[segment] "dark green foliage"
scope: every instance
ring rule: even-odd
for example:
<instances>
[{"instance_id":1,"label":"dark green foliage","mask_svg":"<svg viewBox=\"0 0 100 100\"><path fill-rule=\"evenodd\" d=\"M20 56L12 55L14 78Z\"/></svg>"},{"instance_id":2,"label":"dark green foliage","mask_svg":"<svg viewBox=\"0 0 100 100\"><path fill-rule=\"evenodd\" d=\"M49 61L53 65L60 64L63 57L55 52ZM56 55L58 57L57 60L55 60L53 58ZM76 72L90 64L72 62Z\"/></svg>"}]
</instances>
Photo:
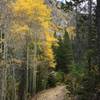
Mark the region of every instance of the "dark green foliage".
<instances>
[{"instance_id":1,"label":"dark green foliage","mask_svg":"<svg viewBox=\"0 0 100 100\"><path fill-rule=\"evenodd\" d=\"M59 71L60 72L56 72L56 82L60 83L64 82L64 73Z\"/></svg>"},{"instance_id":2,"label":"dark green foliage","mask_svg":"<svg viewBox=\"0 0 100 100\"><path fill-rule=\"evenodd\" d=\"M70 70L70 74L74 77L78 79L80 78L81 80L82 76L83 78L86 73L86 67L85 67L81 65L77 65L73 64L75 65L71 65L69 69Z\"/></svg>"},{"instance_id":3,"label":"dark green foliage","mask_svg":"<svg viewBox=\"0 0 100 100\"><path fill-rule=\"evenodd\" d=\"M48 87L52 87L56 86L56 73L53 71L49 74L48 79Z\"/></svg>"},{"instance_id":4,"label":"dark green foliage","mask_svg":"<svg viewBox=\"0 0 100 100\"><path fill-rule=\"evenodd\" d=\"M60 37L58 39L58 47L57 47L54 49L56 61L57 62L56 69L63 72L67 73L68 71L69 64L70 66L72 63L72 50L70 40L68 34L68 33L66 30L65 33L63 37L64 38Z\"/></svg>"},{"instance_id":5,"label":"dark green foliage","mask_svg":"<svg viewBox=\"0 0 100 100\"><path fill-rule=\"evenodd\" d=\"M64 73L60 71L56 72L57 71L52 71L49 73L48 80L48 87L52 87L58 85L56 84L60 84L64 82Z\"/></svg>"},{"instance_id":6,"label":"dark green foliage","mask_svg":"<svg viewBox=\"0 0 100 100\"><path fill-rule=\"evenodd\" d=\"M100 0L97 0L96 15L96 20L97 32L97 53L98 61L99 71L100 69Z\"/></svg>"},{"instance_id":7,"label":"dark green foliage","mask_svg":"<svg viewBox=\"0 0 100 100\"><path fill-rule=\"evenodd\" d=\"M79 95L80 98L80 100L92 100L92 99L95 100L95 99L93 99L96 96L97 90L96 89L97 87L96 86L98 82L98 75L96 75L96 73L93 72L90 72L86 74L85 77L82 80L79 88L77 89L77 93ZM97 99L96 99L97 100Z\"/></svg>"},{"instance_id":8,"label":"dark green foliage","mask_svg":"<svg viewBox=\"0 0 100 100\"><path fill-rule=\"evenodd\" d=\"M62 3L61 9L62 9L66 12L67 12L74 9L77 5L85 1L86 0L72 0L68 1L66 0L66 4L64 4Z\"/></svg>"},{"instance_id":9,"label":"dark green foliage","mask_svg":"<svg viewBox=\"0 0 100 100\"><path fill-rule=\"evenodd\" d=\"M69 74L65 77L67 77L65 81L66 87L73 95L76 95L78 90L79 89L81 85L80 85L82 80L84 77L86 73L86 68L80 65L76 65L75 64L71 65L69 69Z\"/></svg>"},{"instance_id":10,"label":"dark green foliage","mask_svg":"<svg viewBox=\"0 0 100 100\"><path fill-rule=\"evenodd\" d=\"M62 4L61 9L62 9L66 12L68 12L68 11L73 9L73 5L72 2L66 2L66 4Z\"/></svg>"}]
</instances>

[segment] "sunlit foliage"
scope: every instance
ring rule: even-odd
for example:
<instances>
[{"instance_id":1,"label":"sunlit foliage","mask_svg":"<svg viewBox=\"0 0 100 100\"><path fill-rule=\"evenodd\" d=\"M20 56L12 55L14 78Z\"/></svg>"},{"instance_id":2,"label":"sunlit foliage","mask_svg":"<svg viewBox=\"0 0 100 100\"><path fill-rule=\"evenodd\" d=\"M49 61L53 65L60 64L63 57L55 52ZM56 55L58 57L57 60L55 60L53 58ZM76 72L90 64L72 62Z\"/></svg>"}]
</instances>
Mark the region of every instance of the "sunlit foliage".
<instances>
[{"instance_id":1,"label":"sunlit foliage","mask_svg":"<svg viewBox=\"0 0 100 100\"><path fill-rule=\"evenodd\" d=\"M23 34L24 37L25 34L29 34L34 37L34 33L38 33L37 34L38 39L42 40L43 44L43 46L42 46L44 50L44 52L43 50L45 56L49 62L51 64L49 65L54 67L55 63L54 65L54 59L52 49L52 44L55 40L53 36L53 34L54 33L50 32L51 24L51 11L49 7L44 3L44 0L38 0L40 1L34 0L16 0L15 2L11 1L9 5L10 10L11 8L12 15L12 19L10 31L12 32L15 36L16 34L18 39L18 35L17 35L18 33L20 37L20 34Z\"/></svg>"}]
</instances>

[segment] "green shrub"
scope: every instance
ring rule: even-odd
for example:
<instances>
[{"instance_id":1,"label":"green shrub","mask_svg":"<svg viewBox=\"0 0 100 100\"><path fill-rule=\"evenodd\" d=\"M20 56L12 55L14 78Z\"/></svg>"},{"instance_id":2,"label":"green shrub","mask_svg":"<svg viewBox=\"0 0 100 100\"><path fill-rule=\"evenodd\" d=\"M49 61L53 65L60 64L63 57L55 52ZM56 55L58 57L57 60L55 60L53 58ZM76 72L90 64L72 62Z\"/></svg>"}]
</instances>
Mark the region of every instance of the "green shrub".
<instances>
[{"instance_id":1,"label":"green shrub","mask_svg":"<svg viewBox=\"0 0 100 100\"><path fill-rule=\"evenodd\" d=\"M59 71L60 72L56 72L56 82L59 82L60 83L64 81L64 73Z\"/></svg>"},{"instance_id":2,"label":"green shrub","mask_svg":"<svg viewBox=\"0 0 100 100\"><path fill-rule=\"evenodd\" d=\"M50 87L55 86L59 83L62 83L64 80L64 73L59 71L59 72L52 71L49 75L48 78L48 86Z\"/></svg>"},{"instance_id":3,"label":"green shrub","mask_svg":"<svg viewBox=\"0 0 100 100\"><path fill-rule=\"evenodd\" d=\"M56 76L55 78L56 74L53 70L49 75L48 78L48 87L51 87L56 86Z\"/></svg>"}]
</instances>

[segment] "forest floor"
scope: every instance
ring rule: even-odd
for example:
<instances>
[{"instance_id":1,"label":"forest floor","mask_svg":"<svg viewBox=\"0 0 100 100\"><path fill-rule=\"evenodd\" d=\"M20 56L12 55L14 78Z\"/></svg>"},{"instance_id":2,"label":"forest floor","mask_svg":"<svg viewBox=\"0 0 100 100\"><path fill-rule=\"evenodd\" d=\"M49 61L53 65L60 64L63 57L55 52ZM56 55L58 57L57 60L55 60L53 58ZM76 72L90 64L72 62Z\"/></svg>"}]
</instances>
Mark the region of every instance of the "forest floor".
<instances>
[{"instance_id":1,"label":"forest floor","mask_svg":"<svg viewBox=\"0 0 100 100\"><path fill-rule=\"evenodd\" d=\"M56 87L46 90L43 91L39 93L34 97L33 98L32 100L72 100L71 97L69 97L70 92L67 90L65 86L56 86Z\"/></svg>"}]
</instances>

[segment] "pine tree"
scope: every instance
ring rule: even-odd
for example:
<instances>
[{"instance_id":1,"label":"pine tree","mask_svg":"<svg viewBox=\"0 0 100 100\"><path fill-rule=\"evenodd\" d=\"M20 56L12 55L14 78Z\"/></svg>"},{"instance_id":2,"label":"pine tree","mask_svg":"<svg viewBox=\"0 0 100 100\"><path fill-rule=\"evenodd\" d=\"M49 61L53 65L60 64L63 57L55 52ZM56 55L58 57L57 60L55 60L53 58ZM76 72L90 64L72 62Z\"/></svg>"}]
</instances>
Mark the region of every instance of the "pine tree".
<instances>
[{"instance_id":1,"label":"pine tree","mask_svg":"<svg viewBox=\"0 0 100 100\"><path fill-rule=\"evenodd\" d=\"M63 37L64 38L60 37L58 39L58 45L60 45L56 48L55 48L54 52L55 50L55 56L57 64L56 67L57 70L62 71L66 73L68 72L68 68L70 64L71 66L72 62L72 52L70 40L68 34L68 33L66 30L65 33Z\"/></svg>"}]
</instances>

